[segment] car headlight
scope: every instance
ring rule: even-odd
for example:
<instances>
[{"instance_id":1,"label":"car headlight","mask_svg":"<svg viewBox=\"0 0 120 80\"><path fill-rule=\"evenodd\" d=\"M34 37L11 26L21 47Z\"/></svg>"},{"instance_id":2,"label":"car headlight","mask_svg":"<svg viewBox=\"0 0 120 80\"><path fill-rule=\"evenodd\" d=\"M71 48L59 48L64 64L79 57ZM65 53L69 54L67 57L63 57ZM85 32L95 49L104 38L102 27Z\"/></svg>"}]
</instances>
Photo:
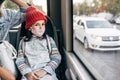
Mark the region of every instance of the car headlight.
<instances>
[{"instance_id":1,"label":"car headlight","mask_svg":"<svg viewBox=\"0 0 120 80\"><path fill-rule=\"evenodd\" d=\"M98 40L102 40L102 37L95 35L91 35L91 38Z\"/></svg>"},{"instance_id":2,"label":"car headlight","mask_svg":"<svg viewBox=\"0 0 120 80\"><path fill-rule=\"evenodd\" d=\"M96 39L100 41L102 41L102 37L98 36Z\"/></svg>"}]
</instances>

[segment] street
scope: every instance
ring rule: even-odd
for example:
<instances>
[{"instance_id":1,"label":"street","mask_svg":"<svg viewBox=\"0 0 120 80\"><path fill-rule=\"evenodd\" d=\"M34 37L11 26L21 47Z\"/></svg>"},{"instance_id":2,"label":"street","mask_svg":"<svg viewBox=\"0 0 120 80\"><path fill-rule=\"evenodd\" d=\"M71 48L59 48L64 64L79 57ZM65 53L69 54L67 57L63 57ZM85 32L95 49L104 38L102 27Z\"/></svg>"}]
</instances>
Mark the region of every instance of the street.
<instances>
[{"instance_id":1,"label":"street","mask_svg":"<svg viewBox=\"0 0 120 80\"><path fill-rule=\"evenodd\" d=\"M100 79L105 80L120 80L120 69L119 65L120 67L120 61L119 63L120 59L120 51L103 51L89 50L85 50L82 43L77 39L72 40L74 41L74 50L75 52L79 57L88 69L95 77L97 80L102 80Z\"/></svg>"}]
</instances>

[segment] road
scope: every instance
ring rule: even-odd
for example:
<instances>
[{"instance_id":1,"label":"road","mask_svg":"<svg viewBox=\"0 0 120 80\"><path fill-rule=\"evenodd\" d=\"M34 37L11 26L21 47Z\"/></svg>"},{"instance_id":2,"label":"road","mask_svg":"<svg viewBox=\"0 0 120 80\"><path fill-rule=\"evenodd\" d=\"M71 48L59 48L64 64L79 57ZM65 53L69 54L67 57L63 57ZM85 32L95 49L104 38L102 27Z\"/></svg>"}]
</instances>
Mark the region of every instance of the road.
<instances>
[{"instance_id":1,"label":"road","mask_svg":"<svg viewBox=\"0 0 120 80\"><path fill-rule=\"evenodd\" d=\"M89 50L85 50L82 43L78 40L76 39L72 40L74 41L74 50L75 52L79 57L91 73L95 76L97 80L120 80L120 51L103 51Z\"/></svg>"}]
</instances>

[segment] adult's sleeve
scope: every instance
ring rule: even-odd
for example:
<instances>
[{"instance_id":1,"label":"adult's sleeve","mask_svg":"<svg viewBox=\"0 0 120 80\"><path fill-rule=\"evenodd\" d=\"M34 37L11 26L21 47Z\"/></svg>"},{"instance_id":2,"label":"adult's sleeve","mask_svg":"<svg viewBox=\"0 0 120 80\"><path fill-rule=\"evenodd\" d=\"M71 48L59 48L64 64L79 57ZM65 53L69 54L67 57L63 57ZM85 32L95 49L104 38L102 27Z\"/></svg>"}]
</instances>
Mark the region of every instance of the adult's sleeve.
<instances>
[{"instance_id":1,"label":"adult's sleeve","mask_svg":"<svg viewBox=\"0 0 120 80\"><path fill-rule=\"evenodd\" d=\"M13 27L15 27L21 23L25 21L25 14L26 8L22 7L21 6L20 10L16 10L6 9L6 12L7 18L10 23L10 28Z\"/></svg>"}]
</instances>

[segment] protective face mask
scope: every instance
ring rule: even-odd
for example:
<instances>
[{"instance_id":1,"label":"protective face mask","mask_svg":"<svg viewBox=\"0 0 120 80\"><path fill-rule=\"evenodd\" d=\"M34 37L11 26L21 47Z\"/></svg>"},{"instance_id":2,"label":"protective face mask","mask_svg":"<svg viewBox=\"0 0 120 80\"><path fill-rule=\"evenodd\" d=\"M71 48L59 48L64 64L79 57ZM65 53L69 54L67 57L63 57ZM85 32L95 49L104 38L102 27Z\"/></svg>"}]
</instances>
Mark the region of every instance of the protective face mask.
<instances>
[{"instance_id":1,"label":"protective face mask","mask_svg":"<svg viewBox=\"0 0 120 80\"><path fill-rule=\"evenodd\" d=\"M46 29L32 29L31 31L35 36L40 37L44 34L45 30Z\"/></svg>"}]
</instances>

